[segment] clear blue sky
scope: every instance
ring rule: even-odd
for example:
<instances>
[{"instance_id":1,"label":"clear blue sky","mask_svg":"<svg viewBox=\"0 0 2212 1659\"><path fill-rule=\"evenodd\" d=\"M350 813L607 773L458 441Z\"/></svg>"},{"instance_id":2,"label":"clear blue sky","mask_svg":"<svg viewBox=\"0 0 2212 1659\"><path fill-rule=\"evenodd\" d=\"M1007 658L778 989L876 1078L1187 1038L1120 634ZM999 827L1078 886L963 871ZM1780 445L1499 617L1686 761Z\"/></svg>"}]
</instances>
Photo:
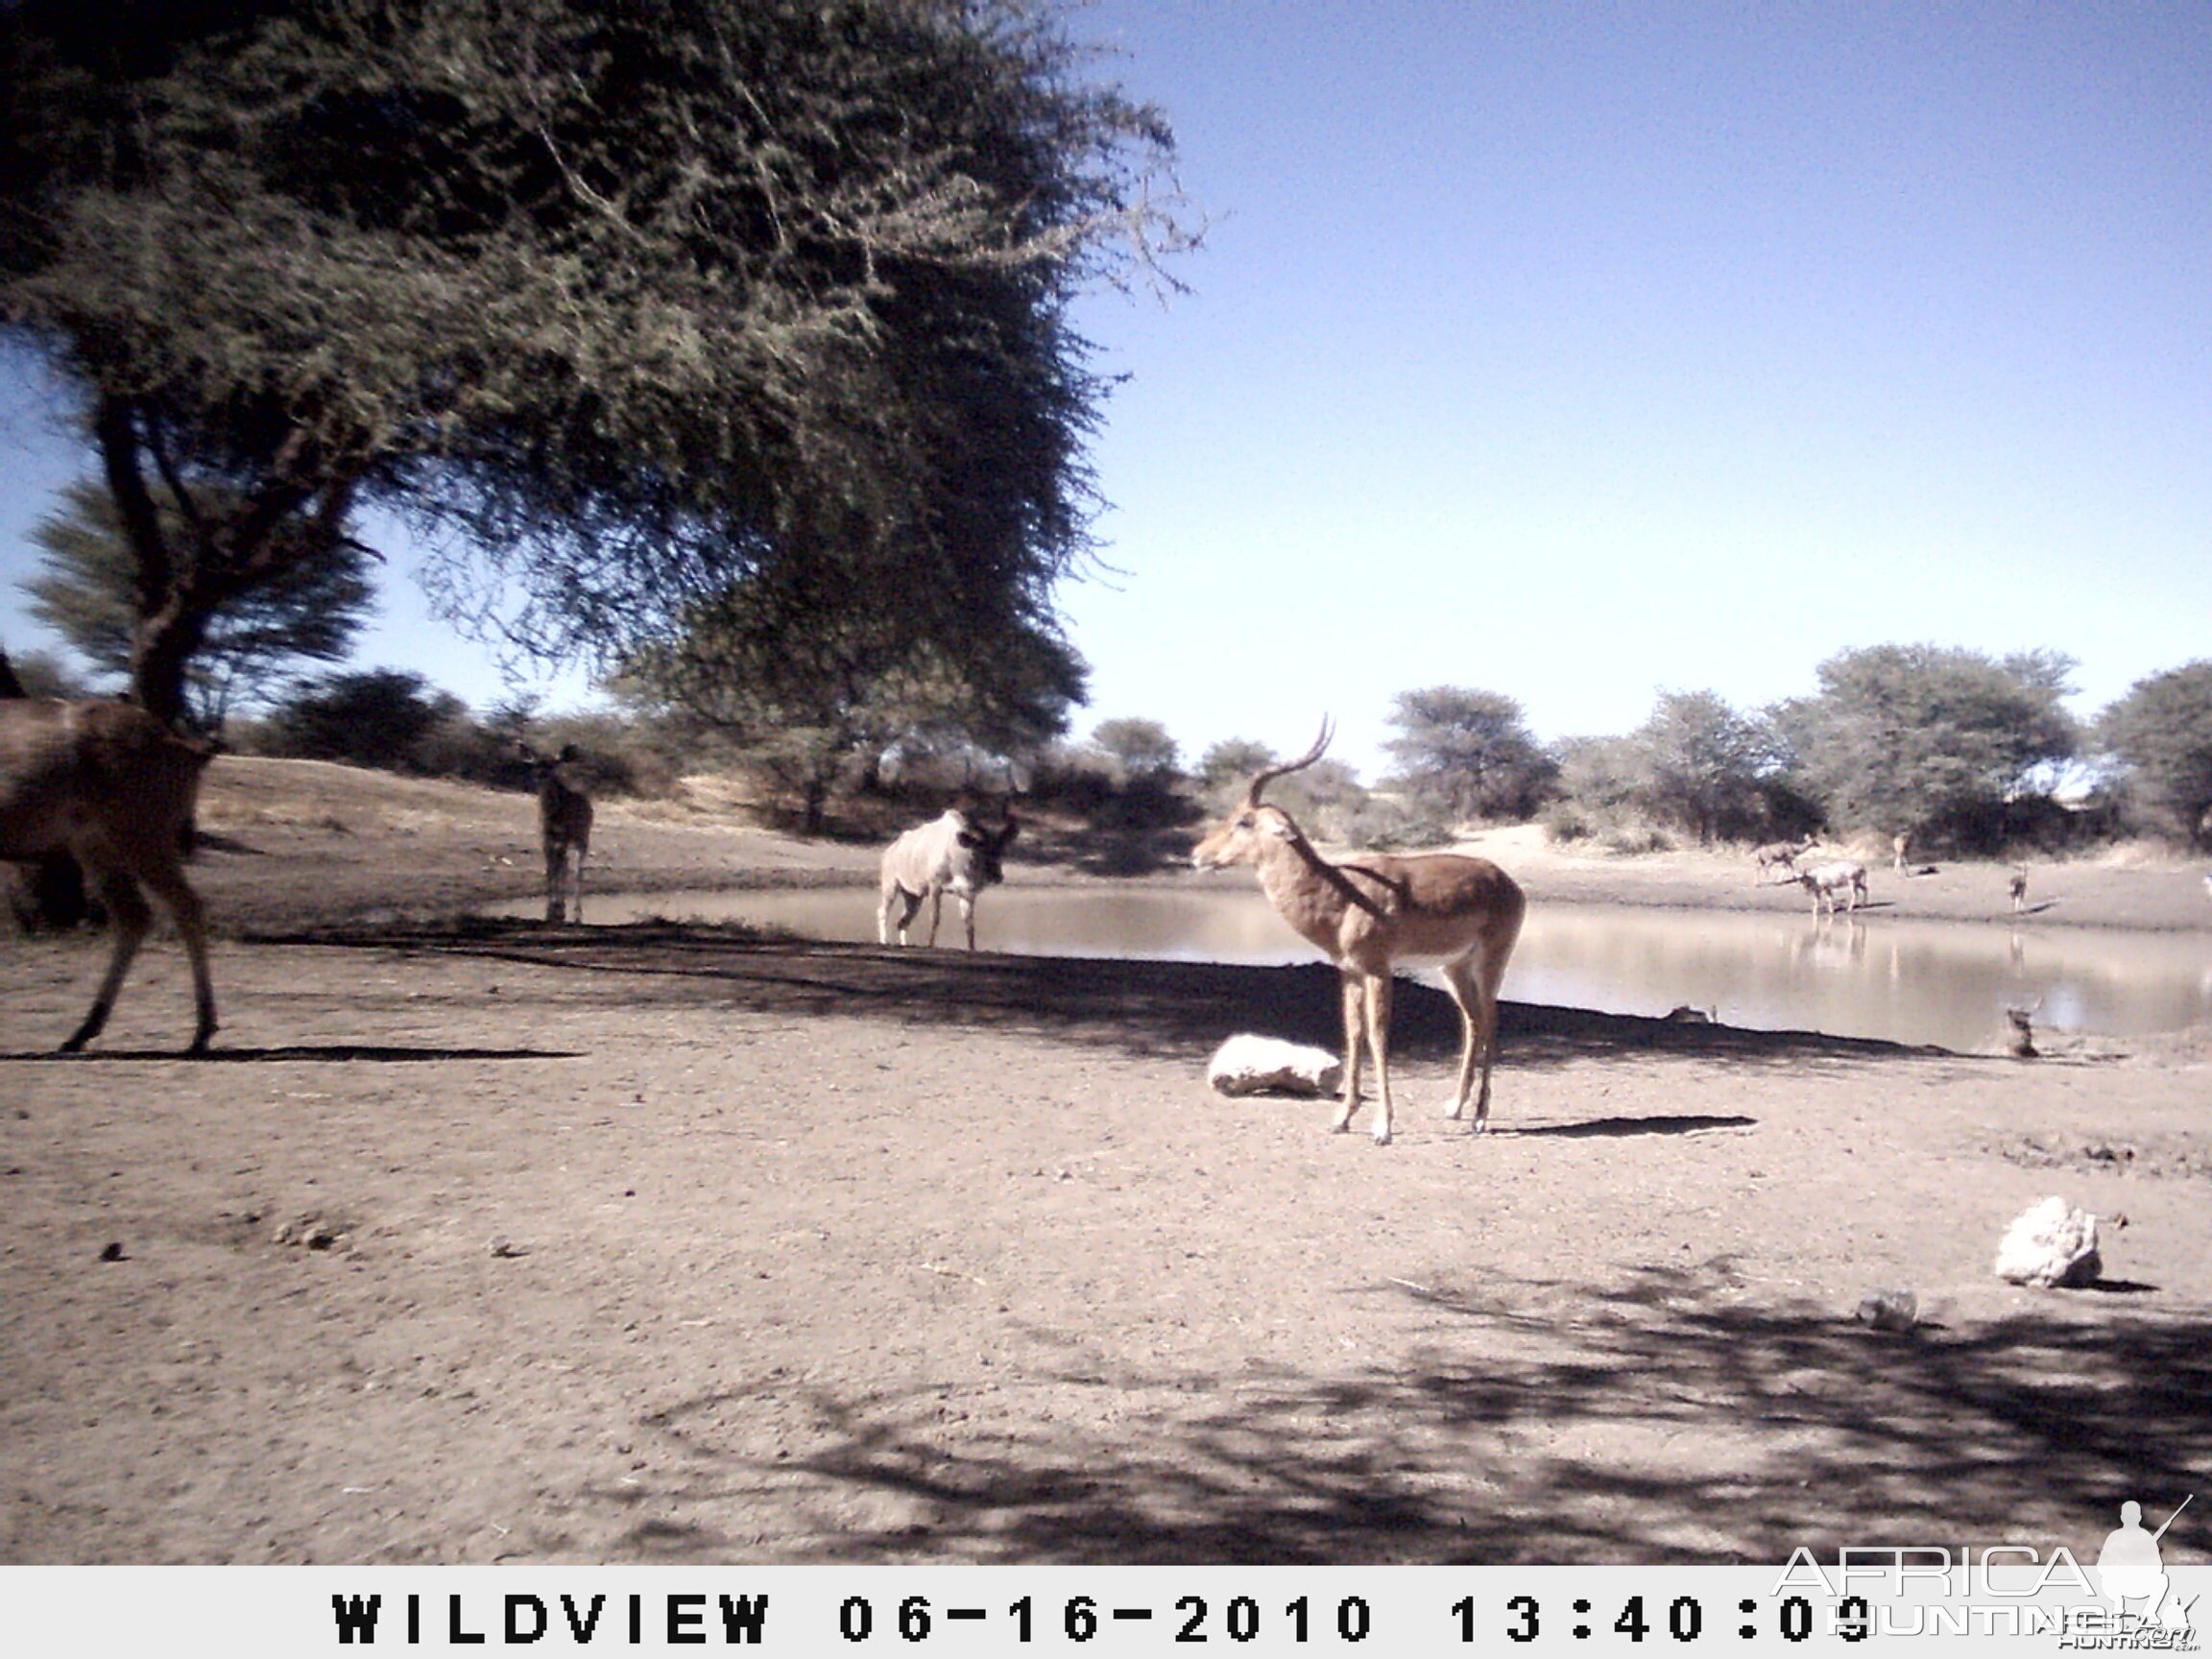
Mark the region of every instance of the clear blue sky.
<instances>
[{"instance_id":1,"label":"clear blue sky","mask_svg":"<svg viewBox=\"0 0 2212 1659\"><path fill-rule=\"evenodd\" d=\"M1815 664L1842 649L1898 639L2076 656L2079 710L2092 713L2143 675L2212 654L2212 12L2204 4L1468 4L1431 0L1104 0L1076 13L1076 32L1121 49L1110 74L1166 108L1181 141L1183 181L1213 224L1206 251L1177 267L1195 291L1166 305L1101 296L1081 313L1106 370L1125 373L1095 448L1107 559L1124 574L1064 590L1071 635L1094 669L1090 723L1119 714L1163 720L1191 757L1221 736L1301 747L1325 709L1340 721L1339 752L1373 777L1394 692L1442 683L1507 692L1541 736L1626 732L1662 689L1714 689L1743 709L1813 689ZM67 469L12 406L0 413L0 640L22 637L20 531ZM475 702L499 694L489 654L427 623L402 580L367 659L415 667Z\"/></svg>"}]
</instances>

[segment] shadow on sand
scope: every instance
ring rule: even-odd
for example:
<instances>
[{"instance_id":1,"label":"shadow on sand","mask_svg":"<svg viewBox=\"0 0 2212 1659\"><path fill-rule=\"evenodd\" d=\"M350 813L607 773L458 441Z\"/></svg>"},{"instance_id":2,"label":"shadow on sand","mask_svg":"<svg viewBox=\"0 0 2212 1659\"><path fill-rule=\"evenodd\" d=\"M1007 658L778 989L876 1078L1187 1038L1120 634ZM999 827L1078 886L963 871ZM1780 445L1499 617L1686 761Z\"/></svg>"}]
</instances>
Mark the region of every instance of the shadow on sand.
<instances>
[{"instance_id":1,"label":"shadow on sand","mask_svg":"<svg viewBox=\"0 0 2212 1659\"><path fill-rule=\"evenodd\" d=\"M851 1398L794 1380L736 1387L651 1417L656 1475L643 1492L584 1491L580 1503L657 1508L661 1499L711 1503L743 1497L800 1559L1090 1563L1782 1562L1801 1545L1831 1563L1839 1545L2060 1543L2088 1562L2128 1498L2155 1509L2212 1484L2212 1324L2202 1312L2182 1318L2029 1316L1956 1334L1936 1327L1885 1335L1829 1310L1747 1300L1725 1259L1688 1270L1651 1269L1611 1293L1483 1274L1472 1288L1419 1292L1435 1325L1415 1365L1333 1376L1096 1375L1083 1365L1079 1334L1034 1331L1025 1369L1100 1390L1101 1412L1084 1423L1011 1419L1003 1434L948 1443L939 1421L950 1401L980 1412L990 1402L947 1385ZM629 1537L640 1560L723 1559L739 1541L639 1521ZM805 1449L788 1457L761 1451L753 1431L766 1412L798 1429ZM1344 1286L1349 1294L1415 1295L1415 1286Z\"/></svg>"},{"instance_id":2,"label":"shadow on sand","mask_svg":"<svg viewBox=\"0 0 2212 1659\"><path fill-rule=\"evenodd\" d=\"M1248 1030L1333 1048L1342 1041L1338 974L1327 964L1270 967L895 950L760 937L740 926L654 921L613 926L567 927L514 920L472 918L450 924L359 926L255 936L260 942L469 956L577 973L631 975L654 983L653 999L706 1000L794 1015L842 1014L1023 1030L1122 1048L1132 1054L1204 1058L1229 1034ZM1793 1066L1866 1063L1945 1055L1944 1050L1812 1033L1756 1031L1718 1024L1507 1002L1501 1003L1501 1050L1514 1067L1552 1065L1624 1051L1723 1056L1736 1063ZM1443 991L1402 980L1395 998L1391 1052L1413 1061L1455 1058L1460 1038L1458 1013Z\"/></svg>"}]
</instances>

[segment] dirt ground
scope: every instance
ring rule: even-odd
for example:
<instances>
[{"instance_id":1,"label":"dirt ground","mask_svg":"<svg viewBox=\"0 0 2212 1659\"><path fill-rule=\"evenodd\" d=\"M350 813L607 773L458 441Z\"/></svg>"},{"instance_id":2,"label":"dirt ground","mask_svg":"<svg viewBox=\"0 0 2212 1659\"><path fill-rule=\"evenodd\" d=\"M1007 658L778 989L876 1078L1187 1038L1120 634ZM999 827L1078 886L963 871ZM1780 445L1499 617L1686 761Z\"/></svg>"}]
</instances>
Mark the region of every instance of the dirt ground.
<instances>
[{"instance_id":1,"label":"dirt ground","mask_svg":"<svg viewBox=\"0 0 2212 1659\"><path fill-rule=\"evenodd\" d=\"M190 1027L187 974L173 940L151 945L93 1053L53 1057L98 977L101 941L11 942L0 1019L0 1552L6 1562L1779 1562L1797 1545L2030 1539L2093 1553L2124 1499L2161 1514L2212 1478L2212 1034L2072 1046L2040 1063L1544 1009L1508 1001L1491 1136L1442 1119L1455 1027L1440 993L1400 994L1397 1142L1327 1134L1329 1104L1212 1095L1203 1061L1234 1030L1334 1042L1334 974L807 946L670 923L586 928L466 921L469 906L536 890L532 802L297 763L223 759L209 777L196 878L215 913L222 1030L205 1061L175 1057ZM603 806L589 879L596 891L771 882L867 883L874 851L730 829L710 810ZM1538 902L1802 907L1796 889L1754 889L1744 856L1569 857L1505 831L1483 842ZM2145 856L2033 869L2026 926L2182 926L2212 939L2201 872ZM2090 1291L2022 1290L1990 1273L2005 1225L2049 1191L2104 1217L2105 1281ZM1873 915L2000 916L2007 872L1963 865L1910 878L1876 869ZM1011 881L1090 880L1083 850L1037 834ZM1914 1292L1918 1325L1882 1333L1853 1315L1881 1288ZM2212 1555L2177 1526L2169 1563Z\"/></svg>"}]
</instances>

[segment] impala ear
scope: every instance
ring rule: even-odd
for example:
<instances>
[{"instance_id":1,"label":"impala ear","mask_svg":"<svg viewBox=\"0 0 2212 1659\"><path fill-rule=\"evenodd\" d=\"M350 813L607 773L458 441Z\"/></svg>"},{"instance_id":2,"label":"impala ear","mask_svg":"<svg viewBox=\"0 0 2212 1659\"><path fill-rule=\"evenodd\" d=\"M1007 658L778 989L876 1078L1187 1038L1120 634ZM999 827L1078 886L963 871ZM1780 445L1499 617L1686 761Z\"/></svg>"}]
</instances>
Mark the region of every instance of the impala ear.
<instances>
[{"instance_id":1,"label":"impala ear","mask_svg":"<svg viewBox=\"0 0 2212 1659\"><path fill-rule=\"evenodd\" d=\"M1294 839L1298 833L1288 817L1279 812L1269 811L1261 818L1261 826L1265 833L1286 841Z\"/></svg>"}]
</instances>

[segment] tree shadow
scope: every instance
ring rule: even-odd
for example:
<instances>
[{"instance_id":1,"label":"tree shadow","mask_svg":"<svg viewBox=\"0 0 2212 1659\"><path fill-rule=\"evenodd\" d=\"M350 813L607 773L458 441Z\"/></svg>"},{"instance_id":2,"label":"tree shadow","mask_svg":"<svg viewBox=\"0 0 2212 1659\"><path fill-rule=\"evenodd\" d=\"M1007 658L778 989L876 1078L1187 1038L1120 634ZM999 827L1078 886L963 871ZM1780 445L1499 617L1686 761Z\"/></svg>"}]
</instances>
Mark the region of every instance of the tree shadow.
<instances>
[{"instance_id":1,"label":"tree shadow","mask_svg":"<svg viewBox=\"0 0 2212 1659\"><path fill-rule=\"evenodd\" d=\"M1673 1115L1644 1118L1608 1117L1573 1123L1494 1127L1489 1133L1520 1137L1574 1138L1670 1134L1681 1135L1754 1128L1759 1119L1740 1115Z\"/></svg>"},{"instance_id":2,"label":"tree shadow","mask_svg":"<svg viewBox=\"0 0 2212 1659\"><path fill-rule=\"evenodd\" d=\"M1362 1294L1416 1294L1431 1322L1412 1361L1333 1376L1252 1372L1231 1380L1168 1370L1100 1372L1079 1334L1038 1332L1030 1360L971 1386L954 1381L860 1396L781 1378L683 1403L645 1420L661 1446L655 1495L709 1516L741 1511L753 1560L1142 1564L1765 1562L1852 1544L2064 1544L2088 1560L2126 1499L2167 1504L2212 1484L2212 1315L2096 1315L2055 1292L2051 1310L1954 1332L1934 1326L1887 1335L1811 1305L1749 1301L1725 1260L1598 1290L1484 1273L1464 1287L1360 1286ZM948 1403L979 1412L999 1407L988 1425L950 1432ZM710 1526L683 1541L706 1558L733 1547ZM1026 1384L1054 1407L1020 1414L1002 1403Z\"/></svg>"},{"instance_id":3,"label":"tree shadow","mask_svg":"<svg viewBox=\"0 0 2212 1659\"><path fill-rule=\"evenodd\" d=\"M294 1062L406 1064L478 1061L582 1059L585 1051L526 1048L492 1048L347 1044L312 1044L256 1047L215 1046L197 1054L170 1049L90 1048L74 1054L50 1050L0 1053L0 1062L45 1062L73 1065L125 1062L169 1061L198 1065Z\"/></svg>"},{"instance_id":4,"label":"tree shadow","mask_svg":"<svg viewBox=\"0 0 2212 1659\"><path fill-rule=\"evenodd\" d=\"M1276 967L913 950L759 937L741 928L659 921L583 928L490 918L469 918L446 924L349 926L253 936L260 942L465 956L573 972L631 975L659 984L658 997L791 1015L859 1014L909 1022L1009 1029L1116 1047L1133 1055L1202 1060L1232 1033L1253 1031L1333 1049L1341 1043L1341 989L1337 971L1324 963ZM1537 1068L1629 1052L1725 1057L1733 1063L1792 1067L1906 1061L1947 1051L1815 1033L1756 1031L1713 1023L1504 1002L1501 1004L1502 1065ZM1392 1055L1414 1062L1457 1059L1460 1016L1445 992L1402 979L1393 1001Z\"/></svg>"}]
</instances>

